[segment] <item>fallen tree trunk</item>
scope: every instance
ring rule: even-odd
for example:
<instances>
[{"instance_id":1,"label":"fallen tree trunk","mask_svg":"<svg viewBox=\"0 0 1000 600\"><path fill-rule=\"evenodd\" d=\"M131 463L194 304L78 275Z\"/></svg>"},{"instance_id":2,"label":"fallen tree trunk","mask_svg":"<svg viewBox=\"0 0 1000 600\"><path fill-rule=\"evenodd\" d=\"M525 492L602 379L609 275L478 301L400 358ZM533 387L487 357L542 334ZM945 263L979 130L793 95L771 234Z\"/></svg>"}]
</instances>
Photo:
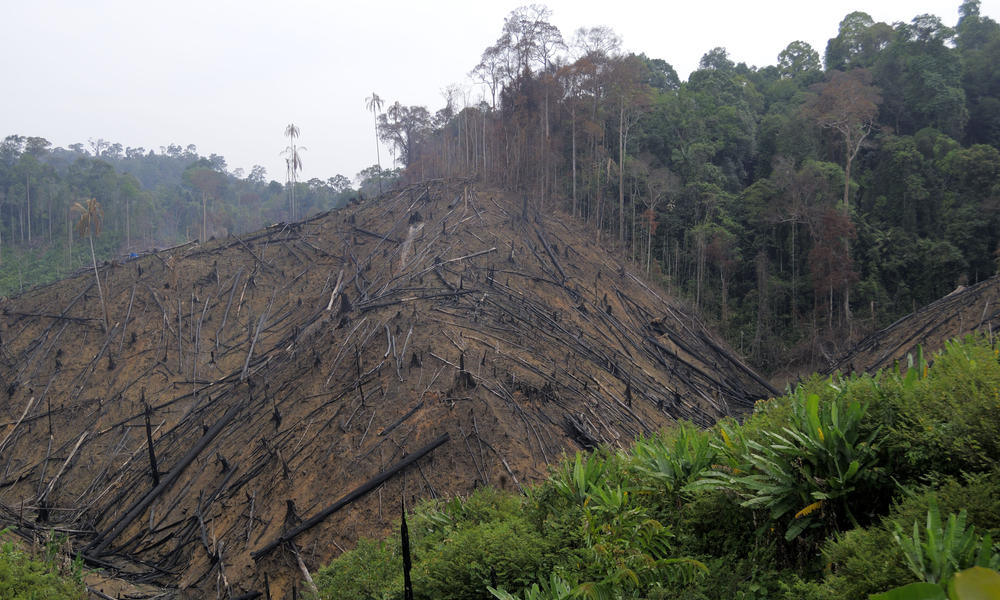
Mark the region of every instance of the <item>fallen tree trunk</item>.
<instances>
[{"instance_id":1,"label":"fallen tree trunk","mask_svg":"<svg viewBox=\"0 0 1000 600\"><path fill-rule=\"evenodd\" d=\"M152 502L171 486L186 468L240 411L243 405L237 402L216 422L160 482L127 512L110 531L99 535L84 549L85 553L94 556L100 556L115 538L119 535L140 515L144 512Z\"/></svg>"},{"instance_id":2,"label":"fallen tree trunk","mask_svg":"<svg viewBox=\"0 0 1000 600\"><path fill-rule=\"evenodd\" d=\"M393 466L367 481L336 502L294 528L283 533L276 539L258 550L250 553L252 557L256 562L284 543L290 541L300 534L320 523L327 517L360 498L375 489L383 483L450 439L449 433L445 433Z\"/></svg>"}]
</instances>

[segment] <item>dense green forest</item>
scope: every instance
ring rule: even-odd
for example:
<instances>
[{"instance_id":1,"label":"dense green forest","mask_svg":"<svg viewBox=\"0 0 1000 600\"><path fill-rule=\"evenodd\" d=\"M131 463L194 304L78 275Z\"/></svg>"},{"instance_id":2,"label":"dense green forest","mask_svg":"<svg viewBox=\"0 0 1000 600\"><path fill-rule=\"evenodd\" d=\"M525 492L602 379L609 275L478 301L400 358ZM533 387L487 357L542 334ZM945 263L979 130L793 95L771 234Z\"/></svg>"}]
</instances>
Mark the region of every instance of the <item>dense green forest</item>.
<instances>
[{"instance_id":1,"label":"dense green forest","mask_svg":"<svg viewBox=\"0 0 1000 600\"><path fill-rule=\"evenodd\" d=\"M630 259L705 312L762 369L776 371L790 354L815 365L840 353L851 340L963 285L995 274L1000 225L1000 24L979 14L979 0L962 2L955 28L928 14L894 24L876 22L863 11L846 15L825 49L825 70L818 51L800 40L789 43L772 66L756 67L734 62L723 47L708 51L684 83L666 60L621 52L618 38L609 28L580 29L570 39L548 22L549 10L538 6L518 8L505 20L498 42L486 49L470 75L487 89L487 101L469 106L457 89L438 113L396 102L379 112L379 132L414 178L473 172L486 182L520 190L546 207L557 205L594 225L598 240L617 245Z\"/></svg>"},{"instance_id":2,"label":"dense green forest","mask_svg":"<svg viewBox=\"0 0 1000 600\"><path fill-rule=\"evenodd\" d=\"M404 599L404 534L408 540L413 598L444 600L498 599L559 600L575 598L858 600L908 584L910 593L879 600L944 600L945 588L967 569L993 579L992 595L952 595L952 599L997 597L1000 562L1000 497L1000 443L1000 368L996 349L983 339L952 343L929 367L918 355L910 368L867 376L813 378L784 397L763 401L745 422L725 421L706 431L685 423L660 435L638 441L627 451L602 450L564 459L544 482L521 493L483 488L466 499L426 501L408 515L405 530L384 540L364 540L320 571L315 582L323 599Z\"/></svg>"},{"instance_id":3,"label":"dense green forest","mask_svg":"<svg viewBox=\"0 0 1000 600\"><path fill-rule=\"evenodd\" d=\"M76 226L82 214L72 206L93 197L101 208L101 228L93 240L98 260L119 258L158 247L169 247L192 240L243 233L292 218L292 187L296 219L341 206L359 194L347 177L340 175L324 180L316 178L301 182L268 181L264 168L255 165L247 175L240 169L228 170L225 159L219 155L201 156L193 144L185 148L172 144L157 151L122 146L102 139L55 149L45 138L8 135L0 144L0 295L9 295L68 274L91 263L89 245L80 243ZM398 174L396 170L371 167L358 175L361 193L375 196L378 178L390 185Z\"/></svg>"}]
</instances>

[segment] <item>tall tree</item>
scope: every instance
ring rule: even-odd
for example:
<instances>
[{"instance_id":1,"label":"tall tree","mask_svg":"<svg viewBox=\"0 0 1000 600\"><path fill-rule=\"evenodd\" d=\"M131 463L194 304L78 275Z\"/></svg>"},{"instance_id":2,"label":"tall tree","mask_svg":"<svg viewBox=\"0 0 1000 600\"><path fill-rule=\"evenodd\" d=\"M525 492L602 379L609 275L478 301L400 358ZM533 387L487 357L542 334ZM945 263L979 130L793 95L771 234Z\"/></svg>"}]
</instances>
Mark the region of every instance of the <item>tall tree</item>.
<instances>
[{"instance_id":1,"label":"tall tree","mask_svg":"<svg viewBox=\"0 0 1000 600\"><path fill-rule=\"evenodd\" d=\"M867 137L876 127L875 120L881 100L879 90L871 84L872 76L867 69L855 69L849 72L833 71L829 80L815 88L819 92L808 100L804 109L813 116L822 127L834 130L843 138L845 151L845 172L843 200L843 209L846 225L840 228L845 234L853 232L849 207L852 164ZM844 285L844 307L845 321L850 324L850 279L840 278ZM848 237L843 237L844 254L850 258ZM833 227L834 221L828 219L828 223Z\"/></svg>"},{"instance_id":2,"label":"tall tree","mask_svg":"<svg viewBox=\"0 0 1000 600\"><path fill-rule=\"evenodd\" d=\"M876 118L881 98L878 88L872 85L872 75L867 69L855 69L849 72L833 71L827 82L814 86L815 95L810 98L805 105L805 110L821 127L834 130L844 141L845 181L843 197L843 211L849 212L850 182L852 164L867 137L874 131L877 125Z\"/></svg>"},{"instance_id":3,"label":"tall tree","mask_svg":"<svg viewBox=\"0 0 1000 600\"><path fill-rule=\"evenodd\" d=\"M94 236L100 235L103 222L103 211L99 202L94 198L88 198L85 205L77 201L72 207L72 211L81 213L76 226L77 230L80 235L86 234L89 240L93 267L101 304L103 317L102 323L106 334L108 330L109 324L108 314L103 294L99 273L96 262L96 255L93 240Z\"/></svg>"},{"instance_id":4,"label":"tall tree","mask_svg":"<svg viewBox=\"0 0 1000 600\"><path fill-rule=\"evenodd\" d=\"M289 138L289 146L285 148L284 154L286 159L287 175L286 175L289 188L290 214L290 220L296 220L295 188L297 180L297 175L302 166L301 158L299 152L305 148L297 147L295 140L300 136L300 129L294 123L290 123L285 129L284 135Z\"/></svg>"},{"instance_id":5,"label":"tall tree","mask_svg":"<svg viewBox=\"0 0 1000 600\"><path fill-rule=\"evenodd\" d=\"M844 70L860 67L872 67L878 54L889 42L892 36L892 28L883 22L876 23L869 14L860 11L856 11L846 15L839 25L838 35L828 41L825 56L826 68Z\"/></svg>"},{"instance_id":6,"label":"tall tree","mask_svg":"<svg viewBox=\"0 0 1000 600\"><path fill-rule=\"evenodd\" d=\"M480 61L469 74L474 77L474 81L485 85L490 92L491 98L490 108L495 110L497 95L504 83L504 66L501 48L498 44L488 47L483 53Z\"/></svg>"},{"instance_id":7,"label":"tall tree","mask_svg":"<svg viewBox=\"0 0 1000 600\"><path fill-rule=\"evenodd\" d=\"M375 129L376 148L377 156L377 164L379 168L379 173L381 173L380 150L379 146L378 123L378 112L380 112L384 104L383 100L374 92L366 100L366 109L372 112ZM382 188L381 175L379 175L378 186L380 197L382 193Z\"/></svg>"},{"instance_id":8,"label":"tall tree","mask_svg":"<svg viewBox=\"0 0 1000 600\"><path fill-rule=\"evenodd\" d=\"M881 108L881 120L892 125L896 134L913 134L922 129L932 127L957 139L963 138L969 115L966 95L962 85L963 65L959 52L952 46L954 30L943 25L939 18L929 15L920 15L907 24L897 24L892 42L880 53L873 69L876 84L883 90L883 102Z\"/></svg>"},{"instance_id":9,"label":"tall tree","mask_svg":"<svg viewBox=\"0 0 1000 600\"><path fill-rule=\"evenodd\" d=\"M421 106L414 106L406 107L397 101L378 117L379 121L379 132L381 139L390 143L395 147L399 154L399 159L404 165L409 166L417 161L419 139L429 130L431 123L431 116L427 109Z\"/></svg>"},{"instance_id":10,"label":"tall tree","mask_svg":"<svg viewBox=\"0 0 1000 600\"><path fill-rule=\"evenodd\" d=\"M820 55L806 42L797 40L792 42L779 54L777 67L783 78L793 79L811 73L817 73L821 71Z\"/></svg>"}]
</instances>

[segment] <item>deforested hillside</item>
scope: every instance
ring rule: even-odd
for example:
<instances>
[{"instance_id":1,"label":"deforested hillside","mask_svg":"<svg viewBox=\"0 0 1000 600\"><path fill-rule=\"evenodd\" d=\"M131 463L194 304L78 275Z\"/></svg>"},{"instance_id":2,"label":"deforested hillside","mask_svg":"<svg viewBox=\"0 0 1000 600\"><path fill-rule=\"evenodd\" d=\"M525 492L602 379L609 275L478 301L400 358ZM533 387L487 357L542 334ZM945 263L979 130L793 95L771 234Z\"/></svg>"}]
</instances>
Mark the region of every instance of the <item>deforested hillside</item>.
<instances>
[{"instance_id":1,"label":"deforested hillside","mask_svg":"<svg viewBox=\"0 0 1000 600\"><path fill-rule=\"evenodd\" d=\"M618 447L681 418L700 424L743 413L774 390L740 361L694 314L643 280L575 221L527 196L479 189L468 179L415 184L375 200L300 222L276 224L253 234L190 244L99 267L100 286L93 270L6 300L0 306L1 349L0 520L24 534L57 527L93 565L114 568L126 579L177 589L177 595L285 593L303 568L312 570L362 535L377 533L398 516L400 500L465 494L483 484L512 489L541 477L560 454L603 444Z\"/></svg>"},{"instance_id":2,"label":"deforested hillside","mask_svg":"<svg viewBox=\"0 0 1000 600\"><path fill-rule=\"evenodd\" d=\"M967 287L960 287L944 297L900 319L891 325L866 337L834 364L829 371L873 373L881 369L892 368L899 361L906 361L908 354L915 357L920 349L927 355L942 349L947 341L971 334L979 333L991 336L1000 330L1000 277L995 276L980 283Z\"/></svg>"}]
</instances>

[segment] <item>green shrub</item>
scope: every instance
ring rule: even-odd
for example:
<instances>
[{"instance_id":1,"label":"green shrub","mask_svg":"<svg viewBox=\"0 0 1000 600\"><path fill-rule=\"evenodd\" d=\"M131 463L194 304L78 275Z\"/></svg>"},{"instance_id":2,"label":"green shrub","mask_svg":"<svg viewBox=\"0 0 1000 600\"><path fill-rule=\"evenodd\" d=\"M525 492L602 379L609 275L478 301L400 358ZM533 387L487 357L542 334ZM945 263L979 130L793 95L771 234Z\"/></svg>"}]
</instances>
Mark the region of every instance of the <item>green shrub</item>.
<instances>
[{"instance_id":1,"label":"green shrub","mask_svg":"<svg viewBox=\"0 0 1000 600\"><path fill-rule=\"evenodd\" d=\"M486 586L502 586L508 590L518 591L537 581L545 574L551 571L550 544L523 516L511 514L504 518L469 524L450 531L446 537L432 547L422 544L422 549L414 552L413 580L416 597L431 599L492 598Z\"/></svg>"},{"instance_id":2,"label":"green shrub","mask_svg":"<svg viewBox=\"0 0 1000 600\"><path fill-rule=\"evenodd\" d=\"M828 530L838 528L844 516L851 524L858 525L851 506L880 484L880 476L875 467L879 428L865 435L861 425L868 406L842 394L822 404L818 394L807 393L801 386L791 398L791 414L783 427L761 430L756 440L737 425L720 425L717 449L729 459L730 469L707 472L693 487L730 489L743 497L742 506L767 509L771 522L782 526L786 540L792 540L808 528L823 527Z\"/></svg>"},{"instance_id":3,"label":"green shrub","mask_svg":"<svg viewBox=\"0 0 1000 600\"><path fill-rule=\"evenodd\" d=\"M757 551L762 547L773 547L774 535L760 535L760 515L752 509L740 506L737 498L723 490L699 490L691 496L675 514L678 547L685 553L704 557L745 556Z\"/></svg>"},{"instance_id":4,"label":"green shrub","mask_svg":"<svg viewBox=\"0 0 1000 600\"><path fill-rule=\"evenodd\" d=\"M419 598L491 598L486 586L496 584L517 591L538 580L554 563L551 544L525 516L525 498L489 488L481 488L466 499L455 498L447 501L429 501L419 504L408 519L413 563L412 574L415 596ZM355 599L388 600L402 597L402 561L400 539L398 534L384 541L361 540L356 548L340 556L317 574L316 582L323 599Z\"/></svg>"},{"instance_id":5,"label":"green shrub","mask_svg":"<svg viewBox=\"0 0 1000 600\"><path fill-rule=\"evenodd\" d=\"M965 472L989 471L1000 459L1000 368L995 351L982 339L969 338L962 342L949 342L944 351L936 355L933 365L917 382L912 379L919 373L912 371L905 376L897 376L896 391L892 394L886 394L880 417L886 424L889 433L884 449L894 476L901 481L930 480L934 477L958 475Z\"/></svg>"},{"instance_id":6,"label":"green shrub","mask_svg":"<svg viewBox=\"0 0 1000 600\"><path fill-rule=\"evenodd\" d=\"M672 541L674 537L672 529L651 518L646 507L634 501L634 496L619 485L597 488L591 500L584 509L584 531L585 547L582 554L587 566L581 571L584 581L579 590L589 596L601 596L615 590L644 591L655 582L687 583L697 578L707 570L703 564L693 559L675 556Z\"/></svg>"},{"instance_id":7,"label":"green shrub","mask_svg":"<svg viewBox=\"0 0 1000 600\"><path fill-rule=\"evenodd\" d=\"M82 582L82 566L79 559L68 566L60 565L57 549L63 544L55 537L46 547L45 555L41 557L34 557L19 548L11 541L3 541L0 545L0 598L7 600L81 600L86 597L86 589Z\"/></svg>"},{"instance_id":8,"label":"green shrub","mask_svg":"<svg viewBox=\"0 0 1000 600\"><path fill-rule=\"evenodd\" d=\"M522 513L524 506L524 497L487 487L478 489L466 498L457 497L444 501L423 501L414 509L412 519L407 520L416 544L433 545L451 530L467 525L506 519L510 515Z\"/></svg>"},{"instance_id":9,"label":"green shrub","mask_svg":"<svg viewBox=\"0 0 1000 600\"><path fill-rule=\"evenodd\" d=\"M322 598L329 600L388 600L402 596L402 558L397 537L386 541L360 540L354 549L340 556L318 572L315 577L315 582Z\"/></svg>"}]
</instances>

